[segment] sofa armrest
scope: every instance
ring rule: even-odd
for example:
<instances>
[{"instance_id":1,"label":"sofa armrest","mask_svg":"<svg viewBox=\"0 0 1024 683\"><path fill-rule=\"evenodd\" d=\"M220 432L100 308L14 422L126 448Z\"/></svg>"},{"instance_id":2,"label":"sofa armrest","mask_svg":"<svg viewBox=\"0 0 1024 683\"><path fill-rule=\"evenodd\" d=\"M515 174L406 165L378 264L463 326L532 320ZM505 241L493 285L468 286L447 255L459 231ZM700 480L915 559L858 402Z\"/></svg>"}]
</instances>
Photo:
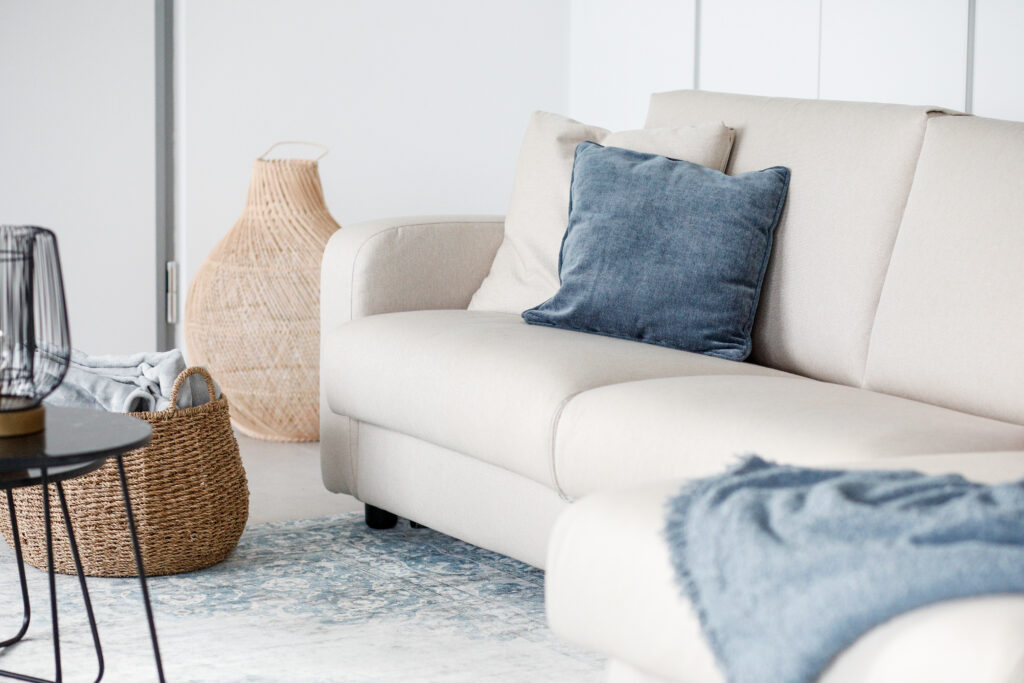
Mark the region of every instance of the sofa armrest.
<instances>
[{"instance_id":1,"label":"sofa armrest","mask_svg":"<svg viewBox=\"0 0 1024 683\"><path fill-rule=\"evenodd\" d=\"M412 310L465 308L488 272L503 235L503 218L498 216L431 216L424 217L383 219L344 227L332 236L325 249L321 271L321 339L352 319L383 313ZM358 427L350 418L332 413L325 398L326 377L320 376L320 444L322 479L329 490L358 496L357 482Z\"/></svg>"},{"instance_id":2,"label":"sofa armrest","mask_svg":"<svg viewBox=\"0 0 1024 683\"><path fill-rule=\"evenodd\" d=\"M499 216L426 216L375 220L344 227L332 236L324 252L321 274L321 332L325 333L352 319L376 314L412 310L466 308L473 294L487 274L503 235L503 218Z\"/></svg>"}]
</instances>

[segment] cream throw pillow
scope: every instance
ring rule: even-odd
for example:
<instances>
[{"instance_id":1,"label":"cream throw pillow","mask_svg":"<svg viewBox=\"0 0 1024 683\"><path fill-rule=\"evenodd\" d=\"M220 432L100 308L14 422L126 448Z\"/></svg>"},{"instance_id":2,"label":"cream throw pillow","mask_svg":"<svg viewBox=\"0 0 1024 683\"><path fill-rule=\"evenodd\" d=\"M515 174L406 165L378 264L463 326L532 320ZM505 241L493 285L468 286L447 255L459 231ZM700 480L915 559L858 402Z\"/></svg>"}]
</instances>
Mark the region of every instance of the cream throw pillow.
<instances>
[{"instance_id":1,"label":"cream throw pillow","mask_svg":"<svg viewBox=\"0 0 1024 683\"><path fill-rule=\"evenodd\" d=\"M660 128L615 132L546 112L535 112L530 120L521 150L510 203L505 222L504 237L487 276L471 300L468 309L518 313L541 304L555 294L559 287L558 262L562 239L568 224L570 188L575 149L582 141L592 141L608 147L616 147L688 161L721 171L725 171L734 139L734 131L720 123L674 128Z\"/></svg>"}]
</instances>

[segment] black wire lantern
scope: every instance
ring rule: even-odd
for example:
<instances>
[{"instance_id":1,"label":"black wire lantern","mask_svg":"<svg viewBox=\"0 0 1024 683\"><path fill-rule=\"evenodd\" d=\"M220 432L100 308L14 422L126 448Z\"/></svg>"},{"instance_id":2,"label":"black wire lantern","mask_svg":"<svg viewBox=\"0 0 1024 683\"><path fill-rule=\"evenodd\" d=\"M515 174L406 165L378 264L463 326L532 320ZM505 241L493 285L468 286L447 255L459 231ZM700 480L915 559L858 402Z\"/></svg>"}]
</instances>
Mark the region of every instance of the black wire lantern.
<instances>
[{"instance_id":1,"label":"black wire lantern","mask_svg":"<svg viewBox=\"0 0 1024 683\"><path fill-rule=\"evenodd\" d=\"M0 353L0 437L23 435L43 431L45 423L42 400L60 384L67 370L71 349L60 263L55 234L41 227L0 225Z\"/></svg>"}]
</instances>

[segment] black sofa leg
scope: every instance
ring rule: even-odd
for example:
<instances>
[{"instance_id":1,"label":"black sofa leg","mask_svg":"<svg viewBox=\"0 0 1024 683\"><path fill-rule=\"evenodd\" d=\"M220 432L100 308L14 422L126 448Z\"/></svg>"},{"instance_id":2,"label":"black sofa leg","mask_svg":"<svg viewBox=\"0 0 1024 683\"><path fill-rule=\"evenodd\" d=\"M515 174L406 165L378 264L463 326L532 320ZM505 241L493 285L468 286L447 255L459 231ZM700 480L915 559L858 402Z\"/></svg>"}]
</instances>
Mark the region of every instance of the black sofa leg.
<instances>
[{"instance_id":1,"label":"black sofa leg","mask_svg":"<svg viewBox=\"0 0 1024 683\"><path fill-rule=\"evenodd\" d=\"M365 521L368 527L375 529L389 529L395 527L397 523L397 515L376 507L369 504L365 504Z\"/></svg>"}]
</instances>

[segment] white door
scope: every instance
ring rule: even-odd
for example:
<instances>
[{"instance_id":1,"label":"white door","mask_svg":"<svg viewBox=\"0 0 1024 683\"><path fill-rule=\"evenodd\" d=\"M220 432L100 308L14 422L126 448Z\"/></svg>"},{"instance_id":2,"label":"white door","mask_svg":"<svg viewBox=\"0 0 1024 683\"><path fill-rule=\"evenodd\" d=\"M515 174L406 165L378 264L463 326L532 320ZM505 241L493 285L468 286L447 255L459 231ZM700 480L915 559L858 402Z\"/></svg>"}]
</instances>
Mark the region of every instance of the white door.
<instances>
[{"instance_id":1,"label":"white door","mask_svg":"<svg viewBox=\"0 0 1024 683\"><path fill-rule=\"evenodd\" d=\"M0 185L0 224L34 224L50 228L56 232L62 261L73 346L93 354L126 353L157 348L157 288L163 284L156 265L154 3L135 0L0 0Z\"/></svg>"}]
</instances>

